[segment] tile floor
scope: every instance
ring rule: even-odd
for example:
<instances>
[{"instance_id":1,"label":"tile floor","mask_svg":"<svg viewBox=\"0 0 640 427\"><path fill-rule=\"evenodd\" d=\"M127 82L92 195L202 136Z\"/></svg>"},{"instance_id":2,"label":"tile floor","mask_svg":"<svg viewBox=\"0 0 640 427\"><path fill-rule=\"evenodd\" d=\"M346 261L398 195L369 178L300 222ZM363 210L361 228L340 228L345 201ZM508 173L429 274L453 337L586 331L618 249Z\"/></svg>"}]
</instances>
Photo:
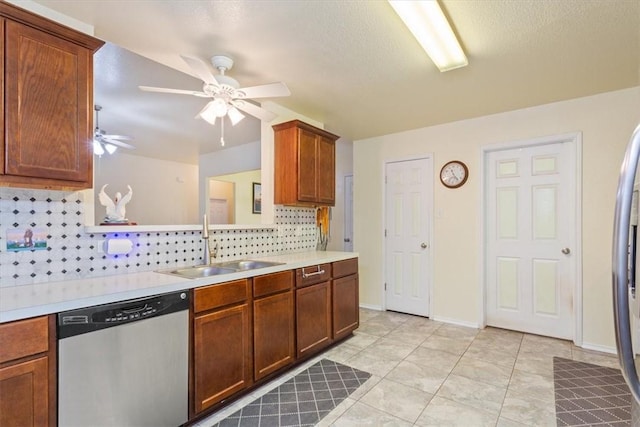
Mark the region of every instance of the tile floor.
<instances>
[{"instance_id":1,"label":"tile floor","mask_svg":"<svg viewBox=\"0 0 640 427\"><path fill-rule=\"evenodd\" d=\"M493 328L481 330L442 323L411 315L362 309L360 313L360 327L351 338L313 359L286 375L264 386L248 396L197 424L197 427L209 427L323 358L329 359L371 373L371 378L320 421L319 426L472 426L556 426L553 381L553 356L618 368L617 358L612 355L584 350L565 341Z\"/></svg>"}]
</instances>

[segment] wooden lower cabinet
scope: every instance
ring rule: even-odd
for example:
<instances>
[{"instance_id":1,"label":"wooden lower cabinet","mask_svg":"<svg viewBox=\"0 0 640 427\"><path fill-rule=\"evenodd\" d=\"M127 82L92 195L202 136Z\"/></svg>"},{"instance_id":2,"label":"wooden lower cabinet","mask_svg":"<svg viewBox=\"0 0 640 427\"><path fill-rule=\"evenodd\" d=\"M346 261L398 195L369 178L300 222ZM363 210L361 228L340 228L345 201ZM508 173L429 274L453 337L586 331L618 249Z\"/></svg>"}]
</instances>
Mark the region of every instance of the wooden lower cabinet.
<instances>
[{"instance_id":1,"label":"wooden lower cabinet","mask_svg":"<svg viewBox=\"0 0 640 427\"><path fill-rule=\"evenodd\" d=\"M56 315L52 315L0 324L0 427L28 427L55 426L57 422L56 393L56 370L57 366L56 351Z\"/></svg>"},{"instance_id":2,"label":"wooden lower cabinet","mask_svg":"<svg viewBox=\"0 0 640 427\"><path fill-rule=\"evenodd\" d=\"M359 326L359 302L358 275L355 274L332 280L333 308L333 340L340 339L348 335Z\"/></svg>"},{"instance_id":3,"label":"wooden lower cabinet","mask_svg":"<svg viewBox=\"0 0 640 427\"><path fill-rule=\"evenodd\" d=\"M286 292L254 300L254 377L256 381L295 361L295 351L294 344L295 340L294 307L293 291L290 290Z\"/></svg>"},{"instance_id":4,"label":"wooden lower cabinet","mask_svg":"<svg viewBox=\"0 0 640 427\"><path fill-rule=\"evenodd\" d=\"M332 328L331 323L331 290L330 281L326 281L321 283L297 289L296 294L297 349L297 357L303 357L312 354L331 343Z\"/></svg>"},{"instance_id":5,"label":"wooden lower cabinet","mask_svg":"<svg viewBox=\"0 0 640 427\"><path fill-rule=\"evenodd\" d=\"M0 426L48 426L49 411L48 392L48 361L46 356L9 366L0 369Z\"/></svg>"},{"instance_id":6,"label":"wooden lower cabinet","mask_svg":"<svg viewBox=\"0 0 640 427\"><path fill-rule=\"evenodd\" d=\"M252 329L250 312L251 306L247 303L194 316L194 396L195 414L242 390L252 384L252 347L251 343Z\"/></svg>"}]
</instances>

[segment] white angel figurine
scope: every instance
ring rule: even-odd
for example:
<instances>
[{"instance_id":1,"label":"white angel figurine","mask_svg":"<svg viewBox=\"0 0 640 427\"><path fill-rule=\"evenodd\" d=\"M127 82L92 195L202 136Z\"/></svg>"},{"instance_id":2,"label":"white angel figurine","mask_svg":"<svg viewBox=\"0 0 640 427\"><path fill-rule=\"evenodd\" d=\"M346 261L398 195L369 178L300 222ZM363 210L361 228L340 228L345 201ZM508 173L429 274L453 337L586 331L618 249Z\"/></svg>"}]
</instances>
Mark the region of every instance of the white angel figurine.
<instances>
[{"instance_id":1,"label":"white angel figurine","mask_svg":"<svg viewBox=\"0 0 640 427\"><path fill-rule=\"evenodd\" d=\"M129 192L123 197L120 192L116 192L114 200L111 199L104 191L108 184L106 184L100 189L99 198L101 204L106 207L106 211L105 222L123 222L127 221L125 215L125 205L132 199L132 188L128 185L127 185Z\"/></svg>"}]
</instances>

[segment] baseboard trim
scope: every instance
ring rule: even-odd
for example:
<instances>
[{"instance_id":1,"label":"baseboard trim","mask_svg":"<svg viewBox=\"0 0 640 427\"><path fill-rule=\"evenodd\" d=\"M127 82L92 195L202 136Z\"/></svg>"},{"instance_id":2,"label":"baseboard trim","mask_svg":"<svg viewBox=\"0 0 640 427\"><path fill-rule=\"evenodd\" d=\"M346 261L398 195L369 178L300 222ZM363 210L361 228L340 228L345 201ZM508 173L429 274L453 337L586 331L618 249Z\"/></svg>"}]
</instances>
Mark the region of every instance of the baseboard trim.
<instances>
[{"instance_id":1,"label":"baseboard trim","mask_svg":"<svg viewBox=\"0 0 640 427\"><path fill-rule=\"evenodd\" d=\"M615 347L598 345L598 344L587 343L583 342L581 348L588 350L592 350L611 354L617 354L617 348Z\"/></svg>"},{"instance_id":2,"label":"baseboard trim","mask_svg":"<svg viewBox=\"0 0 640 427\"><path fill-rule=\"evenodd\" d=\"M378 311L382 311L382 307L377 305L363 304L359 304L360 309L361 308L373 310Z\"/></svg>"},{"instance_id":3,"label":"baseboard trim","mask_svg":"<svg viewBox=\"0 0 640 427\"><path fill-rule=\"evenodd\" d=\"M451 324L461 326L473 328L480 329L479 323L475 322L470 322L457 319L450 318L438 316L433 315L435 316L430 316L429 318L435 321Z\"/></svg>"}]
</instances>

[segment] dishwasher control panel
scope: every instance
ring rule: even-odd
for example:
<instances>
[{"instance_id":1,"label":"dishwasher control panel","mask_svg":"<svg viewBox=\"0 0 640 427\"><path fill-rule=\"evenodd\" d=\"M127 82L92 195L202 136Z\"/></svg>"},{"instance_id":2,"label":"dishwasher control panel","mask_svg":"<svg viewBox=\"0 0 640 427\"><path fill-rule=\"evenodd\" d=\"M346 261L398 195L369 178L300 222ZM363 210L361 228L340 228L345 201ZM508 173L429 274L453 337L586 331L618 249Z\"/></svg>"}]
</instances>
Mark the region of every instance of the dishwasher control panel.
<instances>
[{"instance_id":1,"label":"dishwasher control panel","mask_svg":"<svg viewBox=\"0 0 640 427\"><path fill-rule=\"evenodd\" d=\"M60 339L73 336L114 326L142 320L171 313L189 308L189 292L177 292L169 294L108 304L75 310L58 314L58 335Z\"/></svg>"}]
</instances>

